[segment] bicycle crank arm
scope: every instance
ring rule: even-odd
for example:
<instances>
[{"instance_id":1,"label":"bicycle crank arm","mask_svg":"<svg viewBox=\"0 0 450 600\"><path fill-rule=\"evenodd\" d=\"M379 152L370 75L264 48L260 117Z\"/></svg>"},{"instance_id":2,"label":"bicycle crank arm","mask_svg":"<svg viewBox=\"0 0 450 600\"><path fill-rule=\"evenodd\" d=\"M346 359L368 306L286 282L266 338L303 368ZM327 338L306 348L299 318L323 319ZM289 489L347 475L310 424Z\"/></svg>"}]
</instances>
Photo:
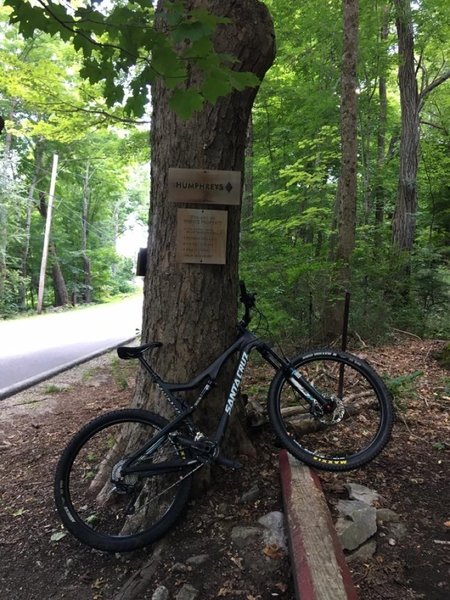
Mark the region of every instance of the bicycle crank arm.
<instances>
[{"instance_id":1,"label":"bicycle crank arm","mask_svg":"<svg viewBox=\"0 0 450 600\"><path fill-rule=\"evenodd\" d=\"M219 455L215 460L216 464L237 470L241 468L242 468L242 464L238 462L231 459L229 459L224 456L220 454Z\"/></svg>"}]
</instances>

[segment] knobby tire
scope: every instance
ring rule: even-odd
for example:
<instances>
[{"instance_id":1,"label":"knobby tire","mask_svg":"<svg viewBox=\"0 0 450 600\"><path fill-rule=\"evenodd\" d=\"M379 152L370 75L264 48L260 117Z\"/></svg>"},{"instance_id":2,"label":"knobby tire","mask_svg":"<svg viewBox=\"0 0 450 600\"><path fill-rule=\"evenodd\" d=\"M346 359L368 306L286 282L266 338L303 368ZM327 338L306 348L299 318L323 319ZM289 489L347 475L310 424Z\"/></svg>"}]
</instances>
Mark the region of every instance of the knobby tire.
<instances>
[{"instance_id":1,"label":"knobby tire","mask_svg":"<svg viewBox=\"0 0 450 600\"><path fill-rule=\"evenodd\" d=\"M281 370L275 376L270 387L268 399L268 412L270 420L283 446L296 458L314 468L329 471L345 471L359 468L375 458L389 441L393 425L394 415L392 400L382 380L366 362L348 353L325 349L311 351L292 360L290 365L296 370L325 397L330 399L337 410L319 419L311 414L310 406L288 380L287 374Z\"/></svg>"},{"instance_id":2,"label":"knobby tire","mask_svg":"<svg viewBox=\"0 0 450 600\"><path fill-rule=\"evenodd\" d=\"M191 488L191 476L183 477L185 473L166 473L140 478L134 474L125 478L126 492L117 493L111 481L113 469L121 460L132 454L168 423L164 418L149 411L138 409L124 409L107 413L86 424L74 437L63 452L56 469L54 491L57 510L64 525L80 541L97 549L110 552L126 552L147 546L163 536L176 522L188 501ZM176 447L173 441L166 437L164 443L151 456L155 463L166 460L177 460L189 458L185 449Z\"/></svg>"}]
</instances>

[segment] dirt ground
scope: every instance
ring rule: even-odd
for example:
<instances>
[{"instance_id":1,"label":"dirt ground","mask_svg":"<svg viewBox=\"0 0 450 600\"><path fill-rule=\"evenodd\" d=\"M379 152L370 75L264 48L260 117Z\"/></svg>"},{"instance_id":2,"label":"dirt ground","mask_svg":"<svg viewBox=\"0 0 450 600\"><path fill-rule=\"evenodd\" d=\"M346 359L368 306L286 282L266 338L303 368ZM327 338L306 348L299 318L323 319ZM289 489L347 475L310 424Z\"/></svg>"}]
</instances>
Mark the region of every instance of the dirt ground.
<instances>
[{"instance_id":1,"label":"dirt ground","mask_svg":"<svg viewBox=\"0 0 450 600\"><path fill-rule=\"evenodd\" d=\"M64 533L54 509L52 487L56 461L67 441L83 423L104 411L128 405L135 377L129 362L121 364L109 354L0 403L0 589L5 600L71 599L84 600L123 600L133 597L150 600L159 585L164 585L174 599L185 584L194 585L202 599L220 598L254 600L274 598L294 600L289 558L281 552L265 554L260 545L235 546L230 537L232 526L254 526L258 518L270 511L282 509L276 440L268 427L252 432L252 440L258 451L258 459L240 458L245 467L236 473L218 468L210 492L191 501L184 517L156 548L158 559L153 555L155 548L124 555L111 555L88 549L68 534L61 537L55 534ZM397 407L397 421L391 443L379 458L360 471L340 475L324 474L320 476L332 513L338 499L345 497L343 484L350 481L364 484L378 491L382 498L381 505L396 511L405 527L404 535L395 540L380 532L377 538L377 551L372 559L351 563L352 575L362 600L410 599L447 600L450 596L449 432L450 374L439 367L433 356L441 343L405 337L396 344L373 350L360 350L378 371L391 379ZM248 395L263 403L266 375L257 365L246 382ZM257 498L249 502L241 502L242 496L257 483L260 491ZM209 555L200 565L189 560L198 555Z\"/></svg>"}]
</instances>

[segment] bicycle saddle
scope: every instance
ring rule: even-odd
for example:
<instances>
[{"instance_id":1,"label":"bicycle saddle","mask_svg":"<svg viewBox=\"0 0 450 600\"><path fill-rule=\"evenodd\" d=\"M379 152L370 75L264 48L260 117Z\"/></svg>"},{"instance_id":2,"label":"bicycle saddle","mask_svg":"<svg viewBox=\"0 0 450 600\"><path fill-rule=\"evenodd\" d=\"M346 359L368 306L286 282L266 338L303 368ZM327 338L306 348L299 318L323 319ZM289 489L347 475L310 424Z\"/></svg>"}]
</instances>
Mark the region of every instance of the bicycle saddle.
<instances>
[{"instance_id":1,"label":"bicycle saddle","mask_svg":"<svg viewBox=\"0 0 450 600\"><path fill-rule=\"evenodd\" d=\"M128 347L122 346L117 348L117 353L120 358L125 360L130 359L137 358L145 352L146 350L163 346L162 342L153 342L145 344L138 346Z\"/></svg>"}]
</instances>

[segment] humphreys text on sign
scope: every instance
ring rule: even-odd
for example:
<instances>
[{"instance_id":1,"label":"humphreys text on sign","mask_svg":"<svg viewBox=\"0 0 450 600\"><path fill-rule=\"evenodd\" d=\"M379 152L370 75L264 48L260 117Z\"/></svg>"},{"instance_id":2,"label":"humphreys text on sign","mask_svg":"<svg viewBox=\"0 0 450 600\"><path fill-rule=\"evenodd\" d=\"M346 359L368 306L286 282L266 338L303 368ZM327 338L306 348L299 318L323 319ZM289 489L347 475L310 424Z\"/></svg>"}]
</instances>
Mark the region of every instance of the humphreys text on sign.
<instances>
[{"instance_id":1,"label":"humphreys text on sign","mask_svg":"<svg viewBox=\"0 0 450 600\"><path fill-rule=\"evenodd\" d=\"M239 205L241 196L241 172L235 171L209 170L170 168L168 181L169 189L169 200L175 202L201 203L206 204Z\"/></svg>"}]
</instances>

